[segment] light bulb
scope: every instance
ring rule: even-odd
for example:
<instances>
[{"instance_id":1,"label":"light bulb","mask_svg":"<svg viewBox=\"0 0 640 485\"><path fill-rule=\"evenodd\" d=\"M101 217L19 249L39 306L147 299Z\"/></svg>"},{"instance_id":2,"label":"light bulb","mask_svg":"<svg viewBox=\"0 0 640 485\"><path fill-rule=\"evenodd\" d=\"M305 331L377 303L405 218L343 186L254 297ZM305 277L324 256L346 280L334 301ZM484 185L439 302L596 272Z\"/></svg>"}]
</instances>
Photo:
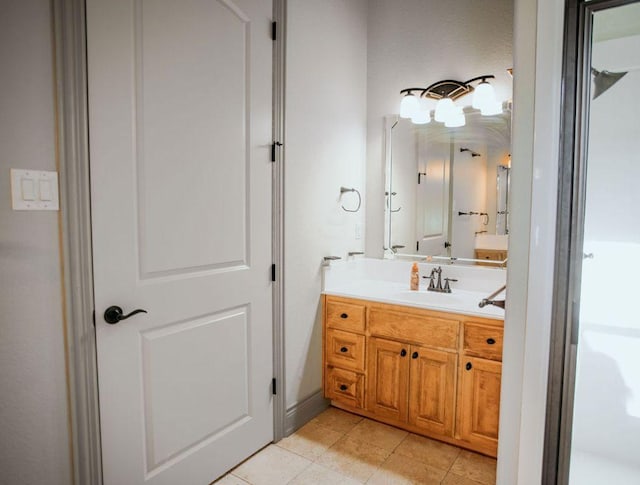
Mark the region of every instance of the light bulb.
<instances>
[{"instance_id":1,"label":"light bulb","mask_svg":"<svg viewBox=\"0 0 640 485\"><path fill-rule=\"evenodd\" d=\"M453 101L449 98L443 98L437 101L435 112L434 119L439 122L445 122L449 116L449 113L453 111L455 107Z\"/></svg>"},{"instance_id":2,"label":"light bulb","mask_svg":"<svg viewBox=\"0 0 640 485\"><path fill-rule=\"evenodd\" d=\"M453 128L454 127L460 127L465 125L466 121L465 116L461 107L455 107L449 114L445 122L445 127Z\"/></svg>"},{"instance_id":3,"label":"light bulb","mask_svg":"<svg viewBox=\"0 0 640 485\"><path fill-rule=\"evenodd\" d=\"M402 98L400 108L400 118L410 118L418 111L419 107L419 103L417 98L413 94L409 93Z\"/></svg>"},{"instance_id":4,"label":"light bulb","mask_svg":"<svg viewBox=\"0 0 640 485\"><path fill-rule=\"evenodd\" d=\"M498 101L496 101L486 106L481 109L481 115L486 116L491 116L500 114L503 112L502 105L503 104Z\"/></svg>"},{"instance_id":5,"label":"light bulb","mask_svg":"<svg viewBox=\"0 0 640 485\"><path fill-rule=\"evenodd\" d=\"M473 108L482 110L489 107L496 102L495 92L493 88L490 84L484 81L475 88L473 95L473 99L472 104Z\"/></svg>"},{"instance_id":6,"label":"light bulb","mask_svg":"<svg viewBox=\"0 0 640 485\"><path fill-rule=\"evenodd\" d=\"M411 117L412 122L415 124L428 124L431 120L429 109L429 105L428 101L424 98L419 98L419 106L418 108Z\"/></svg>"}]
</instances>

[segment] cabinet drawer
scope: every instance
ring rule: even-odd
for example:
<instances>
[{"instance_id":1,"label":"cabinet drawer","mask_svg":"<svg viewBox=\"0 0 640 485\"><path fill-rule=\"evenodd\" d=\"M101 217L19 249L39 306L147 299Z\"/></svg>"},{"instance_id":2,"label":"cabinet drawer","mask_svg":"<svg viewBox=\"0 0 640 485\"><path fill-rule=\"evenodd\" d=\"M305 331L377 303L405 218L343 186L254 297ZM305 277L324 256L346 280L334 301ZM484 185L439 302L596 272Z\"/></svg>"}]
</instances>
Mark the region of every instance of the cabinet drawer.
<instances>
[{"instance_id":1,"label":"cabinet drawer","mask_svg":"<svg viewBox=\"0 0 640 485\"><path fill-rule=\"evenodd\" d=\"M326 358L328 364L333 365L347 369L364 372L365 362L365 337L361 335L334 329L327 329L326 338Z\"/></svg>"},{"instance_id":2,"label":"cabinet drawer","mask_svg":"<svg viewBox=\"0 0 640 485\"><path fill-rule=\"evenodd\" d=\"M424 315L391 311L372 307L369 312L369 328L371 335L381 336L404 341L412 341L426 346L446 349L457 350L458 344L459 321L433 317Z\"/></svg>"},{"instance_id":3,"label":"cabinet drawer","mask_svg":"<svg viewBox=\"0 0 640 485\"><path fill-rule=\"evenodd\" d=\"M348 405L353 407L360 408L364 408L364 375L354 372L328 366L326 372L325 393L325 397Z\"/></svg>"},{"instance_id":4,"label":"cabinet drawer","mask_svg":"<svg viewBox=\"0 0 640 485\"><path fill-rule=\"evenodd\" d=\"M495 327L471 323L465 323L464 328L464 350L466 354L487 358L493 360L501 361L502 357L503 341L503 329L499 327Z\"/></svg>"},{"instance_id":5,"label":"cabinet drawer","mask_svg":"<svg viewBox=\"0 0 640 485\"><path fill-rule=\"evenodd\" d=\"M365 306L351 303L326 299L326 313L327 325L330 327L349 331L364 332L365 328Z\"/></svg>"}]
</instances>

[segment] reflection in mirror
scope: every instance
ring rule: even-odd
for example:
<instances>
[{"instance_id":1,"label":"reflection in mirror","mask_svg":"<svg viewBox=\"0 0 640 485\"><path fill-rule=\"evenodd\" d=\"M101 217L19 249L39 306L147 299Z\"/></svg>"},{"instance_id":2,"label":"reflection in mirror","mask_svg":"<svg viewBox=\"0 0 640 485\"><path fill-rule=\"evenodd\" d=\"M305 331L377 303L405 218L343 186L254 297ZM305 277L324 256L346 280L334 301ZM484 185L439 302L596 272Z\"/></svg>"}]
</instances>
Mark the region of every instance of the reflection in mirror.
<instances>
[{"instance_id":1,"label":"reflection in mirror","mask_svg":"<svg viewBox=\"0 0 640 485\"><path fill-rule=\"evenodd\" d=\"M470 110L466 111L467 123L464 127L448 128L436 122L418 126L409 120L391 116L386 118L387 158L385 196L385 255L391 257L398 253L493 261L507 260L507 242L509 227L508 205L511 162L510 155L510 136L511 112L507 108L502 114L482 117L478 111Z\"/></svg>"}]
</instances>

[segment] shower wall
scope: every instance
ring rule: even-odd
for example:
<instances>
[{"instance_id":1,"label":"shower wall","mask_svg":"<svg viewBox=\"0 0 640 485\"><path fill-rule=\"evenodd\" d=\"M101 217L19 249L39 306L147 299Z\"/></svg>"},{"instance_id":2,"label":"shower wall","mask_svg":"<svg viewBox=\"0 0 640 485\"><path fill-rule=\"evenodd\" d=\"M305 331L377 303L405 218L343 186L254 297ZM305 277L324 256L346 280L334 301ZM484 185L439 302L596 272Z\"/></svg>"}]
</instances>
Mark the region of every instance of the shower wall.
<instances>
[{"instance_id":1,"label":"shower wall","mask_svg":"<svg viewBox=\"0 0 640 485\"><path fill-rule=\"evenodd\" d=\"M637 451L640 446L640 380L636 374L640 364L640 324L637 305L637 279L640 272L640 128L638 117L640 110L637 88L640 84L640 35L593 43L592 67L613 72L630 71L590 104L584 248L580 319L571 460L571 484L614 483L640 483L640 456Z\"/></svg>"}]
</instances>

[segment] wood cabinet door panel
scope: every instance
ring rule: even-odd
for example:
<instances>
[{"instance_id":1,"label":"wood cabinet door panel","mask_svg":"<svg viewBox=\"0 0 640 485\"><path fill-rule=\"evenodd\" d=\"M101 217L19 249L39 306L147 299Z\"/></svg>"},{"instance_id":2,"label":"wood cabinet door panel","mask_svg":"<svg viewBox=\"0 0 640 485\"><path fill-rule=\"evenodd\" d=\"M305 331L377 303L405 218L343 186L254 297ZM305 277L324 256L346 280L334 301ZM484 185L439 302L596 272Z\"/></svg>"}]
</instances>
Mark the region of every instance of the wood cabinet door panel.
<instances>
[{"instance_id":1,"label":"wood cabinet door panel","mask_svg":"<svg viewBox=\"0 0 640 485\"><path fill-rule=\"evenodd\" d=\"M409 368L409 345L399 342L376 338L371 338L369 345L368 386L367 390L368 402L368 410L377 414L400 421L407 421L407 392Z\"/></svg>"},{"instance_id":2,"label":"wood cabinet door panel","mask_svg":"<svg viewBox=\"0 0 640 485\"><path fill-rule=\"evenodd\" d=\"M497 448L501 376L501 363L484 359L466 356L462 356L460 374L461 372L459 415L459 430L461 439L482 447L487 453L495 454Z\"/></svg>"},{"instance_id":3,"label":"wood cabinet door panel","mask_svg":"<svg viewBox=\"0 0 640 485\"><path fill-rule=\"evenodd\" d=\"M453 436L455 387L457 354L429 349L418 346L411 346L409 397L409 423L434 433L446 436Z\"/></svg>"}]
</instances>

